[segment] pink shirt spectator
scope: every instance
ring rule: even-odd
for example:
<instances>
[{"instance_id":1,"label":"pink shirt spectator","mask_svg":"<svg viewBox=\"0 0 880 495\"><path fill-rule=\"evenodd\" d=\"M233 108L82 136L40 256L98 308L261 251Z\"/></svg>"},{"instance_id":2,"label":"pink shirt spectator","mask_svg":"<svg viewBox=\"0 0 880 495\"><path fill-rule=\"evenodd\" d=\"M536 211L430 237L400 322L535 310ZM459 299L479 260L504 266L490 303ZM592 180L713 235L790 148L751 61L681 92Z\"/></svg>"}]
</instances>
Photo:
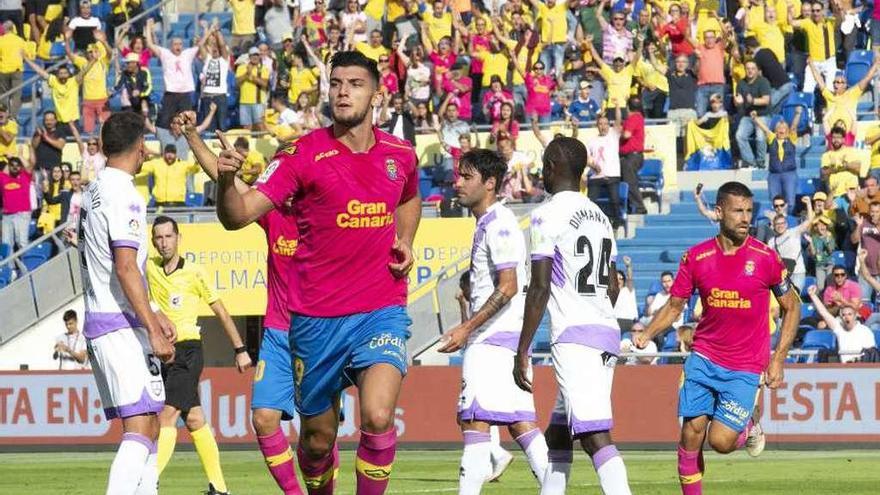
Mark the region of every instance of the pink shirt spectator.
<instances>
[{"instance_id":1,"label":"pink shirt spectator","mask_svg":"<svg viewBox=\"0 0 880 495\"><path fill-rule=\"evenodd\" d=\"M677 23L670 22L660 27L656 32L657 36L660 38L667 35L671 46L671 50L674 57L680 55L690 55L694 52L694 48L687 38L687 34L689 19L686 17L681 17Z\"/></svg>"},{"instance_id":2,"label":"pink shirt spectator","mask_svg":"<svg viewBox=\"0 0 880 495\"><path fill-rule=\"evenodd\" d=\"M520 128L519 123L515 120L511 120L508 125L504 125L499 121L494 122L491 130L491 134L497 138L498 134L503 131L507 133L510 137L514 144L515 144L519 134Z\"/></svg>"},{"instance_id":3,"label":"pink shirt spectator","mask_svg":"<svg viewBox=\"0 0 880 495\"><path fill-rule=\"evenodd\" d=\"M730 370L757 373L763 372L769 363L769 307L772 288L783 283L784 266L779 256L767 246L751 237L733 254L724 254L715 237L690 248L682 257L677 275L670 292L673 297L689 299L694 290L698 290L704 310L695 332L693 343L693 350L718 365Z\"/></svg>"},{"instance_id":4,"label":"pink shirt spectator","mask_svg":"<svg viewBox=\"0 0 880 495\"><path fill-rule=\"evenodd\" d=\"M628 52L633 48L633 34L628 30L623 30L623 32L618 32L609 24L603 32L603 47L602 58L608 64L612 64L615 57L620 56L627 58Z\"/></svg>"},{"instance_id":5,"label":"pink shirt spectator","mask_svg":"<svg viewBox=\"0 0 880 495\"><path fill-rule=\"evenodd\" d=\"M489 37L477 34L472 35L473 43L473 51L478 52L482 50L489 51L491 46L488 38ZM483 74L483 61L474 57L471 60L471 74Z\"/></svg>"},{"instance_id":6,"label":"pink shirt spectator","mask_svg":"<svg viewBox=\"0 0 880 495\"><path fill-rule=\"evenodd\" d=\"M455 62L457 58L455 54L450 52L444 57L435 51L430 53L428 57L432 64L435 84L438 85L442 84L448 76L448 74Z\"/></svg>"},{"instance_id":7,"label":"pink shirt spectator","mask_svg":"<svg viewBox=\"0 0 880 495\"><path fill-rule=\"evenodd\" d=\"M551 112L551 93L556 85L555 80L550 76L546 74L536 77L532 73L528 73L524 78L527 90L527 100L525 106L525 111L527 115L536 114L540 116L548 116Z\"/></svg>"},{"instance_id":8,"label":"pink shirt spectator","mask_svg":"<svg viewBox=\"0 0 880 495\"><path fill-rule=\"evenodd\" d=\"M0 190L2 190L3 210L3 214L13 214L31 211L30 191L31 187L32 175L28 171L21 169L17 176L13 177L5 172L0 172Z\"/></svg>"},{"instance_id":9,"label":"pink shirt spectator","mask_svg":"<svg viewBox=\"0 0 880 495\"><path fill-rule=\"evenodd\" d=\"M515 103L512 94L506 90L502 90L499 92L487 91L483 94L483 98L481 103L483 107L488 107L488 113L493 122L500 117L501 107L504 102Z\"/></svg>"},{"instance_id":10,"label":"pink shirt spectator","mask_svg":"<svg viewBox=\"0 0 880 495\"><path fill-rule=\"evenodd\" d=\"M180 55L175 55L169 50L165 48L160 48L160 58L163 71L163 76L166 92L177 93L187 93L195 91L195 87L193 75L193 62L198 52L198 47L192 47L182 51Z\"/></svg>"},{"instance_id":11,"label":"pink shirt spectator","mask_svg":"<svg viewBox=\"0 0 880 495\"><path fill-rule=\"evenodd\" d=\"M875 225L871 222L870 218L866 218L862 224L860 233L861 237L860 248L867 251L867 257L865 261L869 272L874 275L880 274L880 225Z\"/></svg>"},{"instance_id":12,"label":"pink shirt spectator","mask_svg":"<svg viewBox=\"0 0 880 495\"><path fill-rule=\"evenodd\" d=\"M264 327L285 331L289 331L290 323L290 314L288 308L288 277L292 270L293 260L298 244L298 230L292 211L288 211L287 207L270 211L257 221L265 232L268 246L267 271L267 306L264 321Z\"/></svg>"},{"instance_id":13,"label":"pink shirt spectator","mask_svg":"<svg viewBox=\"0 0 880 495\"><path fill-rule=\"evenodd\" d=\"M138 54L139 58L139 64L142 68L147 69L149 68L150 62L152 55L151 51L147 49L144 49ZM122 48L122 56L123 60L129 53L135 53L127 47Z\"/></svg>"},{"instance_id":14,"label":"pink shirt spectator","mask_svg":"<svg viewBox=\"0 0 880 495\"><path fill-rule=\"evenodd\" d=\"M471 99L473 82L471 78L467 77L463 77L454 81L449 78L445 78L442 87L443 91L447 93L451 93L455 95L451 101L457 104L459 111L459 118L466 121L472 119L472 106Z\"/></svg>"},{"instance_id":15,"label":"pink shirt spectator","mask_svg":"<svg viewBox=\"0 0 880 495\"><path fill-rule=\"evenodd\" d=\"M394 94L399 92L399 80L397 75L392 72L385 73L381 77L381 82L382 86L386 88L389 94Z\"/></svg>"},{"instance_id":16,"label":"pink shirt spectator","mask_svg":"<svg viewBox=\"0 0 880 495\"><path fill-rule=\"evenodd\" d=\"M417 158L410 144L374 127L375 145L365 153L354 153L334 137L331 127L316 130L289 144L278 152L257 184L257 190L268 197L277 208L282 208L286 200L292 196L300 237L296 255L288 277L288 305L291 312L312 317L335 317L367 312L390 306L405 306L407 301L407 280L394 278L387 265L396 260L392 248L396 238L395 209L418 194Z\"/></svg>"},{"instance_id":17,"label":"pink shirt spectator","mask_svg":"<svg viewBox=\"0 0 880 495\"><path fill-rule=\"evenodd\" d=\"M725 84L724 71L724 51L722 43L716 43L716 45L711 49L704 46L699 48L701 55L699 59L698 85L721 84Z\"/></svg>"},{"instance_id":18,"label":"pink shirt spectator","mask_svg":"<svg viewBox=\"0 0 880 495\"><path fill-rule=\"evenodd\" d=\"M861 292L859 284L852 280L847 279L841 288L832 283L830 284L824 289L822 297L823 303L827 306L834 306L834 295L839 293L843 300L848 301L855 299L861 299Z\"/></svg>"}]
</instances>

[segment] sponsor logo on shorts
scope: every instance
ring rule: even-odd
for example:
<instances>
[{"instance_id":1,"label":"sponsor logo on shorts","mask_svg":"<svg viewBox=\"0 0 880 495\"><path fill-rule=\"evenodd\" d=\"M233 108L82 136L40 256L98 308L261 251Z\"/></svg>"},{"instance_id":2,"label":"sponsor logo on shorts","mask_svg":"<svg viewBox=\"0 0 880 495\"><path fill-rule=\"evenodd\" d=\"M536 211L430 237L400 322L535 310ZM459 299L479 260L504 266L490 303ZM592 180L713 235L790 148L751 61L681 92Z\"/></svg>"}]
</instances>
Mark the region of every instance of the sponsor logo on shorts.
<instances>
[{"instance_id":1,"label":"sponsor logo on shorts","mask_svg":"<svg viewBox=\"0 0 880 495\"><path fill-rule=\"evenodd\" d=\"M732 419L736 420L738 422L744 423L748 418L750 416L751 412L747 410L741 405L738 402L730 400L722 400L720 403L721 408L725 411L725 415Z\"/></svg>"},{"instance_id":2,"label":"sponsor logo on shorts","mask_svg":"<svg viewBox=\"0 0 880 495\"><path fill-rule=\"evenodd\" d=\"M254 377L254 382L258 382L261 381L264 375L265 367L265 360L259 360L256 367Z\"/></svg>"},{"instance_id":3,"label":"sponsor logo on shorts","mask_svg":"<svg viewBox=\"0 0 880 495\"><path fill-rule=\"evenodd\" d=\"M369 344L370 349L384 348L390 346L395 347L401 351L405 351L405 339L391 334L392 333L384 333L379 336L372 338Z\"/></svg>"}]
</instances>

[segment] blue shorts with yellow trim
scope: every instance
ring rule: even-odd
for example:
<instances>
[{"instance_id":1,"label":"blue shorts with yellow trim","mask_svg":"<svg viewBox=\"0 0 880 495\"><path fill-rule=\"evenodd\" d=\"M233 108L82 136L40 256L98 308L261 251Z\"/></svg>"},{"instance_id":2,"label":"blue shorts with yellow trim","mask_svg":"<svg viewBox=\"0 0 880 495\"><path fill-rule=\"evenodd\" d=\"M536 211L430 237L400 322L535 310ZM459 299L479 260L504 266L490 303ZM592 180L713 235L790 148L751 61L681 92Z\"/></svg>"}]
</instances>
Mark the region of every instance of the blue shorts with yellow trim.
<instances>
[{"instance_id":1,"label":"blue shorts with yellow trim","mask_svg":"<svg viewBox=\"0 0 880 495\"><path fill-rule=\"evenodd\" d=\"M324 318L293 315L289 335L295 382L294 404L298 413L307 416L318 415L331 408L341 391L353 384L357 371L382 363L393 365L405 376L407 369L406 342L410 335L409 328L411 321L403 306L391 306L369 312L340 317Z\"/></svg>"},{"instance_id":2,"label":"blue shorts with yellow trim","mask_svg":"<svg viewBox=\"0 0 880 495\"><path fill-rule=\"evenodd\" d=\"M293 418L294 410L293 398L294 394L294 380L292 368L288 332L265 327L259 352L259 359L254 377L251 406L252 410L264 408L282 411L282 420L289 420Z\"/></svg>"},{"instance_id":3,"label":"blue shorts with yellow trim","mask_svg":"<svg viewBox=\"0 0 880 495\"><path fill-rule=\"evenodd\" d=\"M760 375L755 373L730 370L715 364L701 355L694 353L685 361L682 383L679 398L679 417L690 418L706 415L714 421L719 421L737 432L744 430L752 414L756 399L756 393L759 385Z\"/></svg>"}]
</instances>

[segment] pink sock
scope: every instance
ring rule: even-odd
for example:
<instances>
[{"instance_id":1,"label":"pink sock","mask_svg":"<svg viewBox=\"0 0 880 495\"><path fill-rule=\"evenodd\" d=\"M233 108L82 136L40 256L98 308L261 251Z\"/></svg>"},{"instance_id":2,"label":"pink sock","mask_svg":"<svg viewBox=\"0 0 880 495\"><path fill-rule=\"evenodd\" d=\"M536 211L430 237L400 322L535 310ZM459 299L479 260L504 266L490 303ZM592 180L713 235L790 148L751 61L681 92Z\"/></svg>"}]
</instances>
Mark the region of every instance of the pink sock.
<instances>
[{"instance_id":1,"label":"pink sock","mask_svg":"<svg viewBox=\"0 0 880 495\"><path fill-rule=\"evenodd\" d=\"M391 474L396 448L396 428L380 434L374 434L361 430L361 436L357 452L356 466L357 490L357 495L382 495L386 490Z\"/></svg>"},{"instance_id":2,"label":"pink sock","mask_svg":"<svg viewBox=\"0 0 880 495\"><path fill-rule=\"evenodd\" d=\"M282 430L280 428L270 435L257 437L260 448L272 476L285 495L302 495L302 491L297 480L292 451L288 441Z\"/></svg>"},{"instance_id":3,"label":"pink sock","mask_svg":"<svg viewBox=\"0 0 880 495\"><path fill-rule=\"evenodd\" d=\"M752 420L749 420L745 429L741 432L737 438L737 444L736 442L737 449L742 448L745 444L749 433L753 425Z\"/></svg>"},{"instance_id":4,"label":"pink sock","mask_svg":"<svg viewBox=\"0 0 880 495\"><path fill-rule=\"evenodd\" d=\"M678 450L678 469L682 495L702 495L702 469L700 466L702 459L701 451L687 451L679 445Z\"/></svg>"},{"instance_id":5,"label":"pink sock","mask_svg":"<svg viewBox=\"0 0 880 495\"><path fill-rule=\"evenodd\" d=\"M338 451L336 445L334 444L333 450L324 457L319 459L310 459L306 454L301 445L297 447L297 457L301 472L309 495L332 495L335 488L336 474L338 463Z\"/></svg>"}]
</instances>

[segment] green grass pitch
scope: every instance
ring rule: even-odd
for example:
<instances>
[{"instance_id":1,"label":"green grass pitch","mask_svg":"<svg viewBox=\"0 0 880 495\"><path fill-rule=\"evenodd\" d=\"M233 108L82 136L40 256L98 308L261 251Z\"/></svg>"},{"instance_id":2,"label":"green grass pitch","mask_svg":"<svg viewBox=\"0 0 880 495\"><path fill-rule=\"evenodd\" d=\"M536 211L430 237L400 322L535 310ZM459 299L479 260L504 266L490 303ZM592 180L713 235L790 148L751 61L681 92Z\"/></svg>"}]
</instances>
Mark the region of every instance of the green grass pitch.
<instances>
[{"instance_id":1,"label":"green grass pitch","mask_svg":"<svg viewBox=\"0 0 880 495\"><path fill-rule=\"evenodd\" d=\"M815 452L767 451L758 459L752 459L742 452L727 456L708 454L704 492L713 495L792 494L796 495L825 494L847 495L880 493L880 451L825 451ZM112 453L69 453L0 454L0 494L103 494ZM459 451L399 451L388 494L407 494L456 493ZM633 494L678 494L675 452L624 452ZM279 493L268 473L258 451L221 451L223 466L230 491L235 495L275 494ZM201 493L207 485L197 458L193 452L177 452L163 475L159 492L164 495L193 495ZM537 486L521 453L515 451L516 459L499 482L485 485L483 494L536 494ZM588 460L582 454L576 458L568 493L600 494L597 479ZM354 493L353 451L343 451L337 494Z\"/></svg>"}]
</instances>

